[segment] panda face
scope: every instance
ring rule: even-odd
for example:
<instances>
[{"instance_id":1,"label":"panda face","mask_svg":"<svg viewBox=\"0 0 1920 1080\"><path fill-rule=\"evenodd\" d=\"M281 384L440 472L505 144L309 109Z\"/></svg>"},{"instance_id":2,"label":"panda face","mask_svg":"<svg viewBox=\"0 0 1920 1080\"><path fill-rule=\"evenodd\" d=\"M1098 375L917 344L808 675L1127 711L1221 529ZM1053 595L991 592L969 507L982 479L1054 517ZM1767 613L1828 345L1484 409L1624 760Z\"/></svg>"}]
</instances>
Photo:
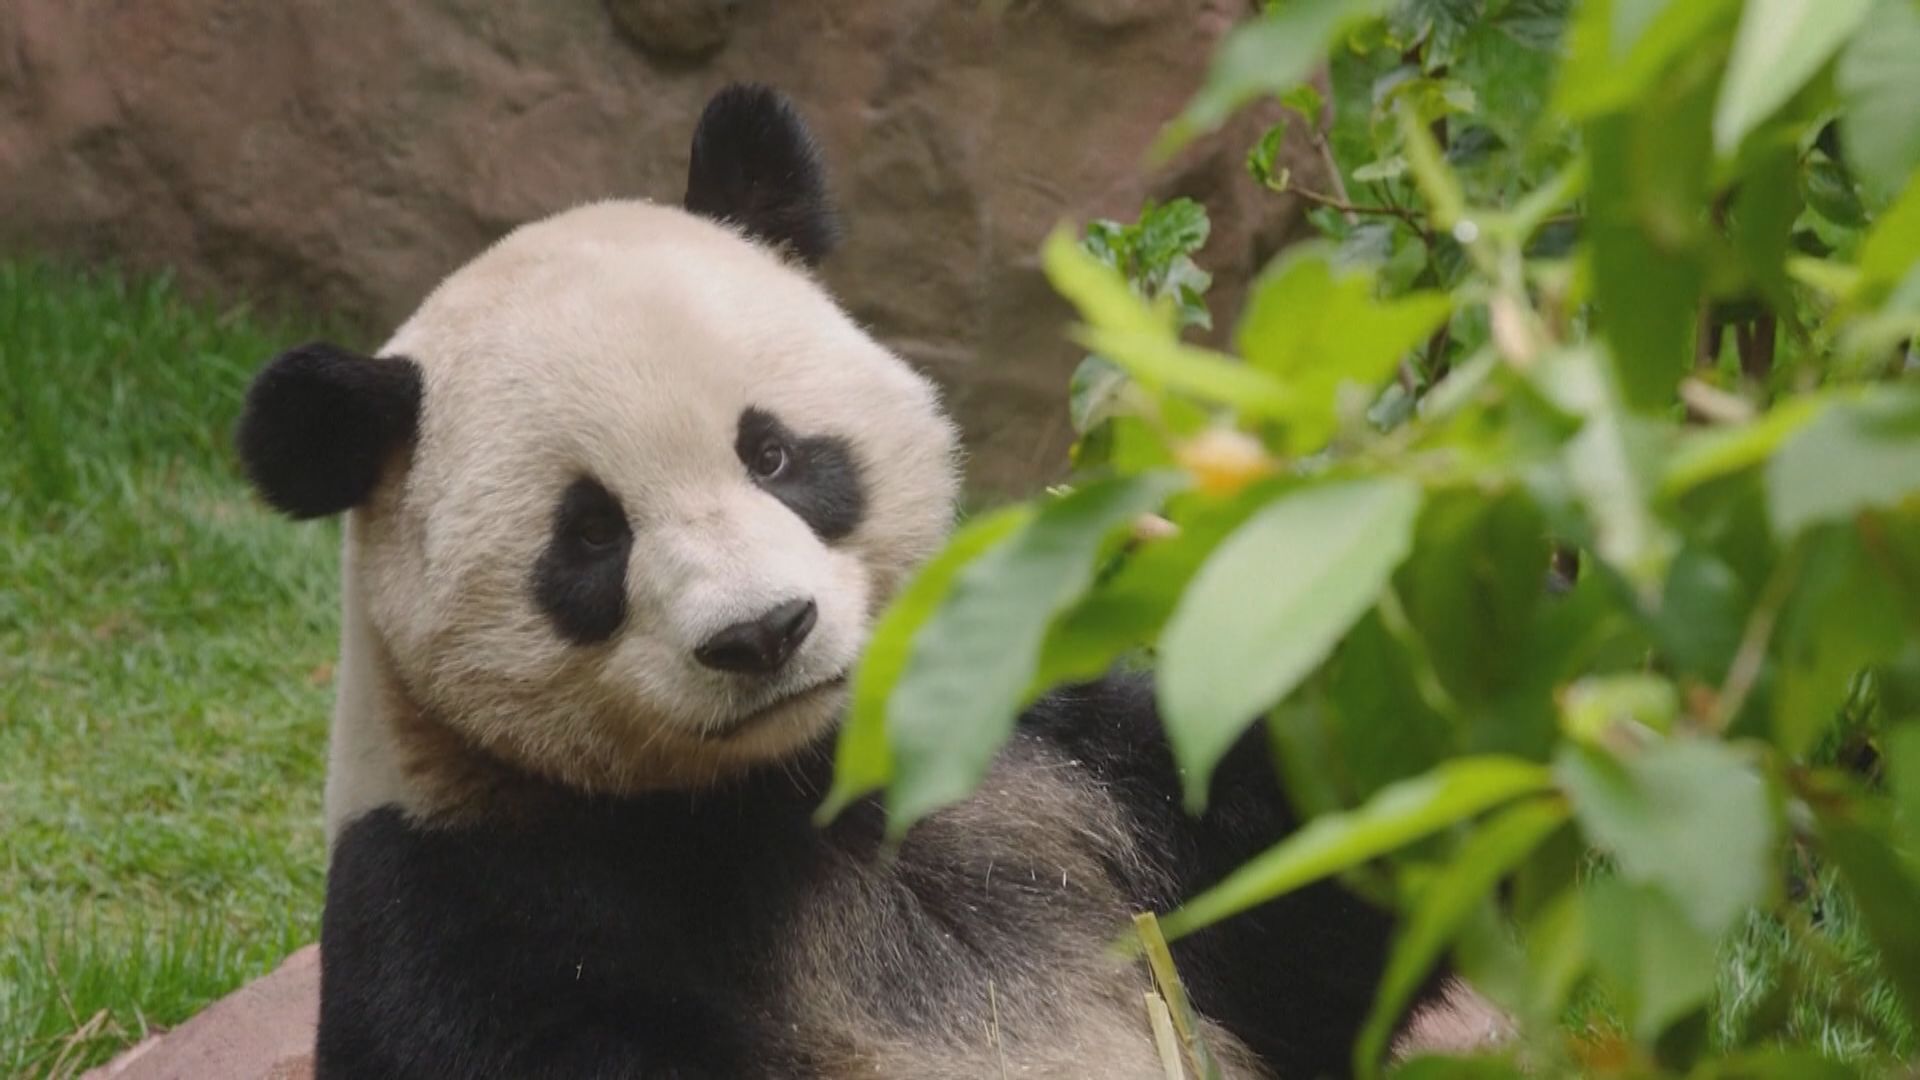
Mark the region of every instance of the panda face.
<instances>
[{"instance_id":1,"label":"panda face","mask_svg":"<svg viewBox=\"0 0 1920 1080\"><path fill-rule=\"evenodd\" d=\"M641 201L592 204L519 229L446 280L373 360L307 349L280 358L257 380L240 433L242 456L266 498L300 517L349 506L347 588L356 591L396 706L453 729L490 754L587 791L696 785L817 738L844 707L847 680L877 609L948 531L955 498L955 436L931 385L855 326L792 256L816 256L827 231L748 181L725 222Z\"/></svg>"},{"instance_id":2,"label":"panda face","mask_svg":"<svg viewBox=\"0 0 1920 1080\"><path fill-rule=\"evenodd\" d=\"M420 367L423 405L405 480L363 513L369 610L411 695L494 751L548 771L605 771L592 785L625 787L616 774L711 770L784 752L818 735L843 707L846 681L877 607L944 533L951 516L953 438L929 385L854 327L806 275L725 228L667 208L602 203L523 229L449 280L383 351Z\"/></svg>"}]
</instances>

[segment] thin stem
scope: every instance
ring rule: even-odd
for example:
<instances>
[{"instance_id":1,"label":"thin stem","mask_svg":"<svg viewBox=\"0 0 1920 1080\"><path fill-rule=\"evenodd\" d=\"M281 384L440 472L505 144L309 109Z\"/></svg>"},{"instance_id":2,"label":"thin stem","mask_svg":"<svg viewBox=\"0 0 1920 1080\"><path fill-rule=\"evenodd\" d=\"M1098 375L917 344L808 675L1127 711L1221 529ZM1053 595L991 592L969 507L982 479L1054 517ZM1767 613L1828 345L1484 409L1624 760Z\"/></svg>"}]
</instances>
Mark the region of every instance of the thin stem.
<instances>
[{"instance_id":1,"label":"thin stem","mask_svg":"<svg viewBox=\"0 0 1920 1080\"><path fill-rule=\"evenodd\" d=\"M1803 545L1795 544L1775 569L1753 609L1721 690L1715 699L1713 711L1705 722L1709 732L1724 732L1739 713L1758 678L1774 627L1796 580L1804 554Z\"/></svg>"},{"instance_id":2,"label":"thin stem","mask_svg":"<svg viewBox=\"0 0 1920 1080\"><path fill-rule=\"evenodd\" d=\"M1352 205L1350 195L1346 187L1341 170L1331 150L1330 144L1317 124L1311 140L1316 148L1324 165L1335 196L1343 206L1339 208L1345 217L1349 225L1357 224L1357 216L1360 211Z\"/></svg>"},{"instance_id":3,"label":"thin stem","mask_svg":"<svg viewBox=\"0 0 1920 1080\"><path fill-rule=\"evenodd\" d=\"M1461 707L1446 688L1439 676L1424 638L1413 624L1395 588L1388 586L1382 593L1377 603L1382 625L1392 637L1407 649L1410 662L1409 671L1418 694L1426 705L1442 716L1455 717L1462 714Z\"/></svg>"},{"instance_id":4,"label":"thin stem","mask_svg":"<svg viewBox=\"0 0 1920 1080\"><path fill-rule=\"evenodd\" d=\"M1160 996L1166 1002L1175 1031L1190 1055L1190 1062L1202 1080L1221 1080L1220 1069L1204 1040L1199 1021L1175 966L1168 944L1153 912L1141 912L1134 916L1135 927Z\"/></svg>"},{"instance_id":5,"label":"thin stem","mask_svg":"<svg viewBox=\"0 0 1920 1080\"><path fill-rule=\"evenodd\" d=\"M1356 223L1360 214L1392 216L1404 221L1417 231L1421 230L1422 224L1419 214L1401 207L1379 206L1353 203L1344 198L1318 192L1296 185L1290 189L1302 198L1316 205L1336 210L1344 215L1350 224Z\"/></svg>"}]
</instances>

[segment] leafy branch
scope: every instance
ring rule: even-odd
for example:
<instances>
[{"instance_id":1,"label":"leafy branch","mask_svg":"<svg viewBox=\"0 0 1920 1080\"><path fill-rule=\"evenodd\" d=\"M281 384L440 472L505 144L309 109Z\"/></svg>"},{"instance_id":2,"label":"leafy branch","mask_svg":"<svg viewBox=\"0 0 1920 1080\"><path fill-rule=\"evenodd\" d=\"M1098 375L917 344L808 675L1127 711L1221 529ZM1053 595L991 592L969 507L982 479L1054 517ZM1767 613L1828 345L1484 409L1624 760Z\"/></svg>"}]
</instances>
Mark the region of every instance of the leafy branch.
<instances>
[{"instance_id":1,"label":"leafy branch","mask_svg":"<svg viewBox=\"0 0 1920 1080\"><path fill-rule=\"evenodd\" d=\"M1602 0L1284 0L1228 34L1205 84L1160 140L1163 153L1257 99L1277 99L1288 113L1247 154L1253 180L1306 202L1321 238L1280 254L1235 314L1208 307L1204 210L1181 200L1050 239L1042 259L1091 353L1071 385L1075 484L965 529L884 618L861 672L842 752L841 793L887 787L896 831L966 792L1032 696L1131 659L1154 663L1167 734L1197 810L1223 749L1264 718L1307 825L1159 923L1173 939L1336 873L1381 883L1403 918L1377 1013L1354 1053L1355 1075L1379 1073L1386 1018L1443 956L1510 1011L1522 1029L1510 1052L1459 1062L1449 1076L1535 1075L1854 1076L1909 1059L1920 1014L1920 546L1920 67L1920 10L1905 0L1645 0L1630 19ZM1717 956L1756 919L1793 944L1778 977L1841 988L1782 1001L1869 1032L1874 1042L1841 1061L1779 1041L1781 1025L1715 1023ZM1793 890L1815 879L1842 891L1872 965L1851 967L1828 947L1840 931L1795 906ZM1324 185L1298 185L1283 163L1296 134L1327 169ZM1220 349L1188 339L1230 313L1233 329ZM1872 769L1853 765L1853 745L1873 748Z\"/></svg>"}]
</instances>

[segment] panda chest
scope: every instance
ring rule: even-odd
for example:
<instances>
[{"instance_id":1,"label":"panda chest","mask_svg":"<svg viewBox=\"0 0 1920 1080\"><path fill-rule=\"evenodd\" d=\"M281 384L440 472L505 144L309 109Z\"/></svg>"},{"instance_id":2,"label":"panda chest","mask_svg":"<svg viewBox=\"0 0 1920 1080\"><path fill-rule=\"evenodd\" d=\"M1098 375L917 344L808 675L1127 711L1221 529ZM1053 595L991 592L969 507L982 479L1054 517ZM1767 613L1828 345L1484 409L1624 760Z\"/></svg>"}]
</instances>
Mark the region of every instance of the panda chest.
<instances>
[{"instance_id":1,"label":"panda chest","mask_svg":"<svg viewBox=\"0 0 1920 1080\"><path fill-rule=\"evenodd\" d=\"M744 803L691 808L682 800L581 808L507 828L421 829L393 810L376 811L348 829L335 849L323 936L323 967L335 986L371 985L410 1000L417 984L470 1003L478 1030L518 1032L528 1041L610 1019L724 1075L758 1075L745 1062L790 1062L769 1076L948 1075L901 1067L890 1055L903 1046L1019 1056L1102 1042L1134 1025L1144 980L1107 952L1130 907L1086 818L1048 820L1028 797L984 804L977 799L922 823L897 849L882 846L876 819L853 816L824 831L813 826L809 807ZM333 1011L344 1025L352 1006Z\"/></svg>"},{"instance_id":2,"label":"panda chest","mask_svg":"<svg viewBox=\"0 0 1920 1080\"><path fill-rule=\"evenodd\" d=\"M523 917L579 939L574 951L597 953L609 962L609 974L656 981L665 976L755 1014L806 1024L863 1022L902 1032L964 1027L978 1014L1030 996L1038 1009L1059 998L1059 976L1107 963L1107 946L1124 926L1130 904L1108 869L1120 854L1091 843L1087 819L1036 819L1032 800L1009 799L996 805L989 794L924 823L896 848L881 844L876 819L862 820L859 812L823 831L814 825L809 807L738 805L596 823L566 841L527 839L525 859L562 859L530 871L541 886L526 897ZM822 1000L836 1003L834 1017L801 1016Z\"/></svg>"}]
</instances>

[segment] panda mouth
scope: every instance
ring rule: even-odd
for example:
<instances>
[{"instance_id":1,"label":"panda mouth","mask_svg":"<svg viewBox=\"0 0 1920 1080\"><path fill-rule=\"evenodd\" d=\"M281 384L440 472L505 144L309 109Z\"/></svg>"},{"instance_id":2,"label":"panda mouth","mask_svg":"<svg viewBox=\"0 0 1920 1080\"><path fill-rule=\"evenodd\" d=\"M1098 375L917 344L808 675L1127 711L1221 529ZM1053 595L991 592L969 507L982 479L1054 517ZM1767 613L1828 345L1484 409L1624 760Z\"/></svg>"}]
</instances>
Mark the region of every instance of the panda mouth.
<instances>
[{"instance_id":1,"label":"panda mouth","mask_svg":"<svg viewBox=\"0 0 1920 1080\"><path fill-rule=\"evenodd\" d=\"M822 696L847 685L848 673L843 671L836 675L785 694L709 732L710 736L722 740L731 740L760 727L791 705Z\"/></svg>"}]
</instances>

